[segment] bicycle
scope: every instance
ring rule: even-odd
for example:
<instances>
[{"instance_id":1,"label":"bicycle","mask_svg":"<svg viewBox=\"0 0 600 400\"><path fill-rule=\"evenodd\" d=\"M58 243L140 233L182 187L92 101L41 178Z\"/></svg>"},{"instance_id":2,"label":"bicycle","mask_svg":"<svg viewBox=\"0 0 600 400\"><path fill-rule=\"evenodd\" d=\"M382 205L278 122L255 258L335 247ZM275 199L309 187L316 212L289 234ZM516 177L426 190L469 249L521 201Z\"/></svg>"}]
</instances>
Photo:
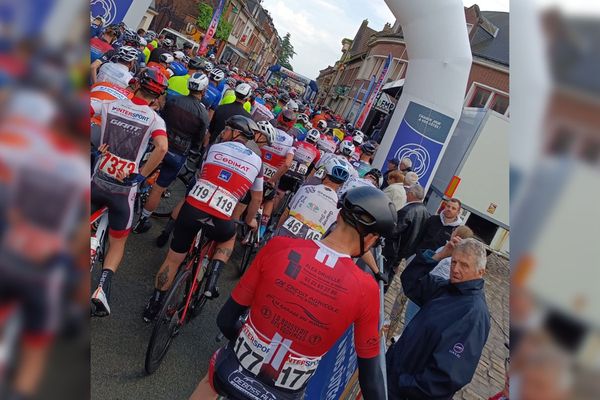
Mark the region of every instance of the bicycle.
<instances>
[{"instance_id":1,"label":"bicycle","mask_svg":"<svg viewBox=\"0 0 600 400\"><path fill-rule=\"evenodd\" d=\"M5 305L0 308L0 397L4 398L9 387L11 377L14 373L16 366L17 350L23 326L24 320L21 306L16 302Z\"/></svg>"},{"instance_id":2,"label":"bicycle","mask_svg":"<svg viewBox=\"0 0 600 400\"><path fill-rule=\"evenodd\" d=\"M244 274L248 267L253 256L263 244L263 238L260 234L260 229L253 230L246 227L242 227L243 231L241 237L244 237L241 241L241 245L243 246L243 250L242 257L238 266L238 270L240 274L240 276ZM258 211L256 217L257 221L261 221L263 211L262 206Z\"/></svg>"},{"instance_id":3,"label":"bicycle","mask_svg":"<svg viewBox=\"0 0 600 400\"><path fill-rule=\"evenodd\" d=\"M90 220L91 235L90 238L90 272L92 272L95 267L103 263L108 241L107 239L108 229L108 207L103 207L91 215Z\"/></svg>"},{"instance_id":4,"label":"bicycle","mask_svg":"<svg viewBox=\"0 0 600 400\"><path fill-rule=\"evenodd\" d=\"M145 370L148 374L152 374L158 369L168 350L173 339L189 321L199 315L207 300L201 287L206 286L212 273L208 269L209 262L216 248L216 242L206 238L201 227L189 251L176 276L173 285L166 295L164 303L156 318L146 353L145 362Z\"/></svg>"},{"instance_id":5,"label":"bicycle","mask_svg":"<svg viewBox=\"0 0 600 400\"><path fill-rule=\"evenodd\" d=\"M283 213L287 208L292 197L297 191L302 184L303 180L296 177L292 177L294 183L292 189L285 192L284 197L281 201L275 213L271 217L269 224L264 236L264 241L265 243L271 238L274 233L276 229L277 224L280 218Z\"/></svg>"}]
</instances>

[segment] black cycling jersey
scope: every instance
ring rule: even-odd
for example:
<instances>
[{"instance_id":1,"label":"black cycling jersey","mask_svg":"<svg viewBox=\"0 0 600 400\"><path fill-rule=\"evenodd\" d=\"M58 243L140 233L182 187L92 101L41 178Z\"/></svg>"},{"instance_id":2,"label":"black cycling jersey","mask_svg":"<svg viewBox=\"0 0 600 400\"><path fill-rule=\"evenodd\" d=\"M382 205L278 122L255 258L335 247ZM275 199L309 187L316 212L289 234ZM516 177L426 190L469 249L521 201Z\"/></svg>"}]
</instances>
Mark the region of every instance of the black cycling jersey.
<instances>
[{"instance_id":1,"label":"black cycling jersey","mask_svg":"<svg viewBox=\"0 0 600 400\"><path fill-rule=\"evenodd\" d=\"M201 100L192 96L180 96L174 95L168 97L164 108L161 113L161 115L166 123L169 142L169 151L179 154L187 154L190 148L199 146L204 138L208 125L208 114L206 109Z\"/></svg>"},{"instance_id":2,"label":"black cycling jersey","mask_svg":"<svg viewBox=\"0 0 600 400\"><path fill-rule=\"evenodd\" d=\"M251 118L250 114L243 108L243 104L239 102L235 101L235 102L228 104L221 105L217 107L214 114L209 127L209 131L211 136L211 143L214 142L217 137L225 127L225 121L231 117L235 115L241 115Z\"/></svg>"}]
</instances>

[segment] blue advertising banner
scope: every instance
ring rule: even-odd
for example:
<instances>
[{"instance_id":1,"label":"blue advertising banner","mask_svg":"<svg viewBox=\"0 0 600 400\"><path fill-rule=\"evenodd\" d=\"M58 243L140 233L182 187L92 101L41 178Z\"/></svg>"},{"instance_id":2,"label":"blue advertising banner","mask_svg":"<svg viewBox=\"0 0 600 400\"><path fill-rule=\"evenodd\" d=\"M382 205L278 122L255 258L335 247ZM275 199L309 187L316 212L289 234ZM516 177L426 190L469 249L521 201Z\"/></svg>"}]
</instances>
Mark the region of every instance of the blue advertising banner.
<instances>
[{"instance_id":1,"label":"blue advertising banner","mask_svg":"<svg viewBox=\"0 0 600 400\"><path fill-rule=\"evenodd\" d=\"M106 22L105 25L113 24L117 24L123 21L124 18L133 2L133 0L90 0L90 10L92 17L103 16Z\"/></svg>"},{"instance_id":2,"label":"blue advertising banner","mask_svg":"<svg viewBox=\"0 0 600 400\"><path fill-rule=\"evenodd\" d=\"M412 169L419 177L419 182L426 190L433 177L434 169L438 159L443 151L445 143L453 123L454 119L446 115L414 102L410 102L400 126L395 136L386 159L395 158L400 160L406 157L412 159Z\"/></svg>"},{"instance_id":3,"label":"blue advertising banner","mask_svg":"<svg viewBox=\"0 0 600 400\"><path fill-rule=\"evenodd\" d=\"M305 395L305 400L312 400L316 399L325 400L338 400L349 382L357 367L357 361L354 347L353 326L351 326L322 359L315 373L309 382Z\"/></svg>"}]
</instances>

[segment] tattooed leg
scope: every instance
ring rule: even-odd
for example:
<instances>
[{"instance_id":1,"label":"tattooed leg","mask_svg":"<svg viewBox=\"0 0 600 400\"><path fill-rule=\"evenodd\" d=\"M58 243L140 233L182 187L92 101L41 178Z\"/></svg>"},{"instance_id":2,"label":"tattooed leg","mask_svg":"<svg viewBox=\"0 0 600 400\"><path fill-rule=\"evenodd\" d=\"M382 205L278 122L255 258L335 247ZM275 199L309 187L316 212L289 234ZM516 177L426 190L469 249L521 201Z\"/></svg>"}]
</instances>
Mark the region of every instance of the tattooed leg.
<instances>
[{"instance_id":1,"label":"tattooed leg","mask_svg":"<svg viewBox=\"0 0 600 400\"><path fill-rule=\"evenodd\" d=\"M156 276L155 281L155 285L156 289L163 291L169 290L177 272L179 266L185 258L186 253L177 253L170 249L165 260L161 266Z\"/></svg>"}]
</instances>

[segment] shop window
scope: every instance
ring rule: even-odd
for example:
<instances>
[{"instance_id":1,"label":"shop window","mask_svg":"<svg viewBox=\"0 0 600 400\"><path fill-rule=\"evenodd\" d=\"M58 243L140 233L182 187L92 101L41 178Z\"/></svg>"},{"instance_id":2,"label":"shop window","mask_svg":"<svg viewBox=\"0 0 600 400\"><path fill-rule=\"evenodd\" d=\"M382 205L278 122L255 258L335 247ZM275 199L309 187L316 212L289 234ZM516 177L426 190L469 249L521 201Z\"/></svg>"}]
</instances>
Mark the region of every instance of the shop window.
<instances>
[{"instance_id":1,"label":"shop window","mask_svg":"<svg viewBox=\"0 0 600 400\"><path fill-rule=\"evenodd\" d=\"M508 108L509 104L509 98L506 96L499 94L495 94L491 104L489 108L503 115L505 114Z\"/></svg>"}]
</instances>

